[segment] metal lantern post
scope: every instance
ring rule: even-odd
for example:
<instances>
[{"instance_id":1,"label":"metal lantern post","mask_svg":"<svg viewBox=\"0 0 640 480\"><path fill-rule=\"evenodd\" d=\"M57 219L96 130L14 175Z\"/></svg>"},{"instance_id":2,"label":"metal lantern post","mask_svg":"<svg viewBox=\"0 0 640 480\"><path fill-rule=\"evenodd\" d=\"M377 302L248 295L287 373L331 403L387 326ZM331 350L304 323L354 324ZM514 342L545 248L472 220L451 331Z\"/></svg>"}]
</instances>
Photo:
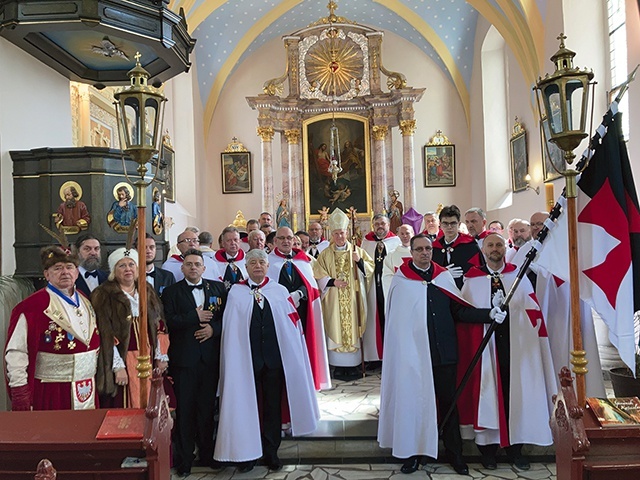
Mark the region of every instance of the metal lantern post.
<instances>
[{"instance_id":1,"label":"metal lantern post","mask_svg":"<svg viewBox=\"0 0 640 480\"><path fill-rule=\"evenodd\" d=\"M588 135L586 131L586 122L590 89L594 75L592 71L582 70L573 66L574 52L564 47L565 34L559 34L560 48L551 58L556 68L554 73L539 79L535 88L539 112L541 98L549 124L550 138L564 153L566 168L557 172L565 176L567 207L570 296L571 323L573 346L571 353L571 361L576 378L577 397L580 405L584 407L586 400L586 388L585 375L588 371L586 355L583 346L580 317L580 303L576 196L577 198L577 185L576 176L581 172L571 167L576 155L572 152Z\"/></svg>"},{"instance_id":2,"label":"metal lantern post","mask_svg":"<svg viewBox=\"0 0 640 480\"><path fill-rule=\"evenodd\" d=\"M132 180L127 173L124 154L122 158L126 179L136 187L138 219L138 279L140 334L139 352L137 369L140 380L140 405L145 409L148 401L148 384L147 379L151 374L152 365L150 355L148 328L147 289L144 248L146 233L146 189L156 178L161 161L156 162L155 173L151 180L146 180L147 166L153 156L160 153L162 126L166 97L155 88L147 84L149 74L140 64L140 54L136 53L136 66L128 72L131 84L114 94L118 132L123 152L129 156L138 164L136 177Z\"/></svg>"}]
</instances>

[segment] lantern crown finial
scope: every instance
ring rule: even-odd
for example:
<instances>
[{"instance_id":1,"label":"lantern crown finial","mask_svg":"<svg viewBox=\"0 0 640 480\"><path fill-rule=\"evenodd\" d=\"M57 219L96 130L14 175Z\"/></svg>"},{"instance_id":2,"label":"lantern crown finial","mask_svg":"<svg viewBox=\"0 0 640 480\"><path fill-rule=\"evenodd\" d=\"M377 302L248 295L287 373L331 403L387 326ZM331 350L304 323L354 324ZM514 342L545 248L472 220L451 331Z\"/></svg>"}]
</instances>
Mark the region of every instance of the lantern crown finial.
<instances>
[{"instance_id":1,"label":"lantern crown finial","mask_svg":"<svg viewBox=\"0 0 640 480\"><path fill-rule=\"evenodd\" d=\"M576 54L575 52L566 48L564 42L567 37L562 33L556 38L561 41L560 42L559 50L551 57L551 61L555 64L556 68L556 72L561 71L573 70L573 59Z\"/></svg>"},{"instance_id":2,"label":"lantern crown finial","mask_svg":"<svg viewBox=\"0 0 640 480\"><path fill-rule=\"evenodd\" d=\"M140 60L142 56L140 52L136 52L134 57L136 60L136 64L127 74L130 79L132 87L143 87L147 86L147 82L150 75L148 71L141 66Z\"/></svg>"}]
</instances>

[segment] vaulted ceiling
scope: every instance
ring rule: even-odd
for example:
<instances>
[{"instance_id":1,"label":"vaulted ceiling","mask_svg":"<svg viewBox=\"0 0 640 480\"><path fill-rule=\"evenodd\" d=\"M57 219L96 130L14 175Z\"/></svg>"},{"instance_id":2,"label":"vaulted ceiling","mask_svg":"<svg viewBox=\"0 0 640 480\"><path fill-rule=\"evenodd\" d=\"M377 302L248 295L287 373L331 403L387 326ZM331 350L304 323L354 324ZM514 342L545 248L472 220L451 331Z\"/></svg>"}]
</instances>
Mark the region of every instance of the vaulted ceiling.
<instances>
[{"instance_id":1,"label":"vaulted ceiling","mask_svg":"<svg viewBox=\"0 0 640 480\"><path fill-rule=\"evenodd\" d=\"M395 33L418 47L438 64L454 84L463 104L468 105L469 90L472 73L476 26L481 16L498 30L518 62L526 82L534 82L543 64L544 21L548 0L338 0L335 14L379 30ZM229 76L240 63L265 43L303 28L328 14L327 0L171 0L170 7L173 11L184 9L190 33L197 41L193 63L197 65L198 81L207 124L212 117L220 94Z\"/></svg>"}]
</instances>

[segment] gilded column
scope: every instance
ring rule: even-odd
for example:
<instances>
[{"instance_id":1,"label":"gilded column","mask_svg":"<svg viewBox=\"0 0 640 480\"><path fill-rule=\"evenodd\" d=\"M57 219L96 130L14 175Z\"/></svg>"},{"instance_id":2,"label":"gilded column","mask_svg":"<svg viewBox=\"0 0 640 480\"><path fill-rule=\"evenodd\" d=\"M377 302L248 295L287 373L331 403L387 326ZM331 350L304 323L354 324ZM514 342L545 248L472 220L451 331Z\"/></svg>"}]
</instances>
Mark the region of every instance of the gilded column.
<instances>
[{"instance_id":1,"label":"gilded column","mask_svg":"<svg viewBox=\"0 0 640 480\"><path fill-rule=\"evenodd\" d=\"M294 213L299 221L304 218L302 211L302 200L301 193L303 190L303 183L302 166L300 146L301 131L298 129L289 129L284 132L288 145L289 167L288 177L289 181L289 209L291 213L292 227L300 228L300 225L293 225Z\"/></svg>"},{"instance_id":2,"label":"gilded column","mask_svg":"<svg viewBox=\"0 0 640 480\"><path fill-rule=\"evenodd\" d=\"M263 198L263 209L273 214L274 212L274 197L273 174L272 143L274 132L273 127L267 126L257 127L257 134L262 140L261 146L262 148L262 174L263 186L262 190Z\"/></svg>"},{"instance_id":3,"label":"gilded column","mask_svg":"<svg viewBox=\"0 0 640 480\"><path fill-rule=\"evenodd\" d=\"M388 132L388 126L374 125L372 128L372 134L374 142L374 152L372 166L372 195L373 211L375 214L383 212L385 198L386 200L387 179L386 158L385 139Z\"/></svg>"},{"instance_id":4,"label":"gilded column","mask_svg":"<svg viewBox=\"0 0 640 480\"><path fill-rule=\"evenodd\" d=\"M373 32L367 34L369 46L370 83L370 89L372 94L378 94L382 93L380 82L380 57L383 32Z\"/></svg>"},{"instance_id":5,"label":"gilded column","mask_svg":"<svg viewBox=\"0 0 640 480\"><path fill-rule=\"evenodd\" d=\"M416 196L414 150L413 137L416 127L416 119L410 120L402 120L400 123L400 129L402 134L403 144L403 176L404 198L404 207L405 211L411 207L416 207Z\"/></svg>"},{"instance_id":6,"label":"gilded column","mask_svg":"<svg viewBox=\"0 0 640 480\"><path fill-rule=\"evenodd\" d=\"M298 67L299 47L300 37L290 36L283 38L287 52L287 60L288 82L289 90L288 97L299 97L299 74Z\"/></svg>"}]
</instances>

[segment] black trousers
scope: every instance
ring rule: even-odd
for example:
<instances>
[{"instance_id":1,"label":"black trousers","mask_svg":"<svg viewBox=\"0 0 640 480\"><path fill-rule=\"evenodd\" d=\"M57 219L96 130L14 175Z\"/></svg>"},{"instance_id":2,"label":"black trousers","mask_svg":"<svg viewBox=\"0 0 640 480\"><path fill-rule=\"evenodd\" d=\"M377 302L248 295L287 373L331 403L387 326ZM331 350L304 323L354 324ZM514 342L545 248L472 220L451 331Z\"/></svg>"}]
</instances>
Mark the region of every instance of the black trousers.
<instances>
[{"instance_id":1,"label":"black trousers","mask_svg":"<svg viewBox=\"0 0 640 480\"><path fill-rule=\"evenodd\" d=\"M451 405L456 389L456 383L457 367L454 365L436 366L432 367L434 381L434 385L439 417L440 421L448 411ZM458 411L456 407L444 427L442 437L445 448L448 454L458 455L462 455L462 440L460 432Z\"/></svg>"},{"instance_id":2,"label":"black trousers","mask_svg":"<svg viewBox=\"0 0 640 480\"><path fill-rule=\"evenodd\" d=\"M195 445L198 446L200 460L204 463L211 461L213 457L214 443L214 420L216 393L219 372L210 365L200 362L196 367L186 368L172 366L171 371L173 375L177 406L176 411L176 423L174 429L174 466L183 471L189 471L193 462Z\"/></svg>"},{"instance_id":3,"label":"black trousers","mask_svg":"<svg viewBox=\"0 0 640 480\"><path fill-rule=\"evenodd\" d=\"M254 372L255 378L258 405L262 405L261 412L261 439L263 451L263 457L266 459L274 459L277 455L277 451L281 442L281 430L282 420L281 410L282 392L284 384L284 370L281 368L275 369L271 369L264 365L259 371Z\"/></svg>"}]
</instances>

